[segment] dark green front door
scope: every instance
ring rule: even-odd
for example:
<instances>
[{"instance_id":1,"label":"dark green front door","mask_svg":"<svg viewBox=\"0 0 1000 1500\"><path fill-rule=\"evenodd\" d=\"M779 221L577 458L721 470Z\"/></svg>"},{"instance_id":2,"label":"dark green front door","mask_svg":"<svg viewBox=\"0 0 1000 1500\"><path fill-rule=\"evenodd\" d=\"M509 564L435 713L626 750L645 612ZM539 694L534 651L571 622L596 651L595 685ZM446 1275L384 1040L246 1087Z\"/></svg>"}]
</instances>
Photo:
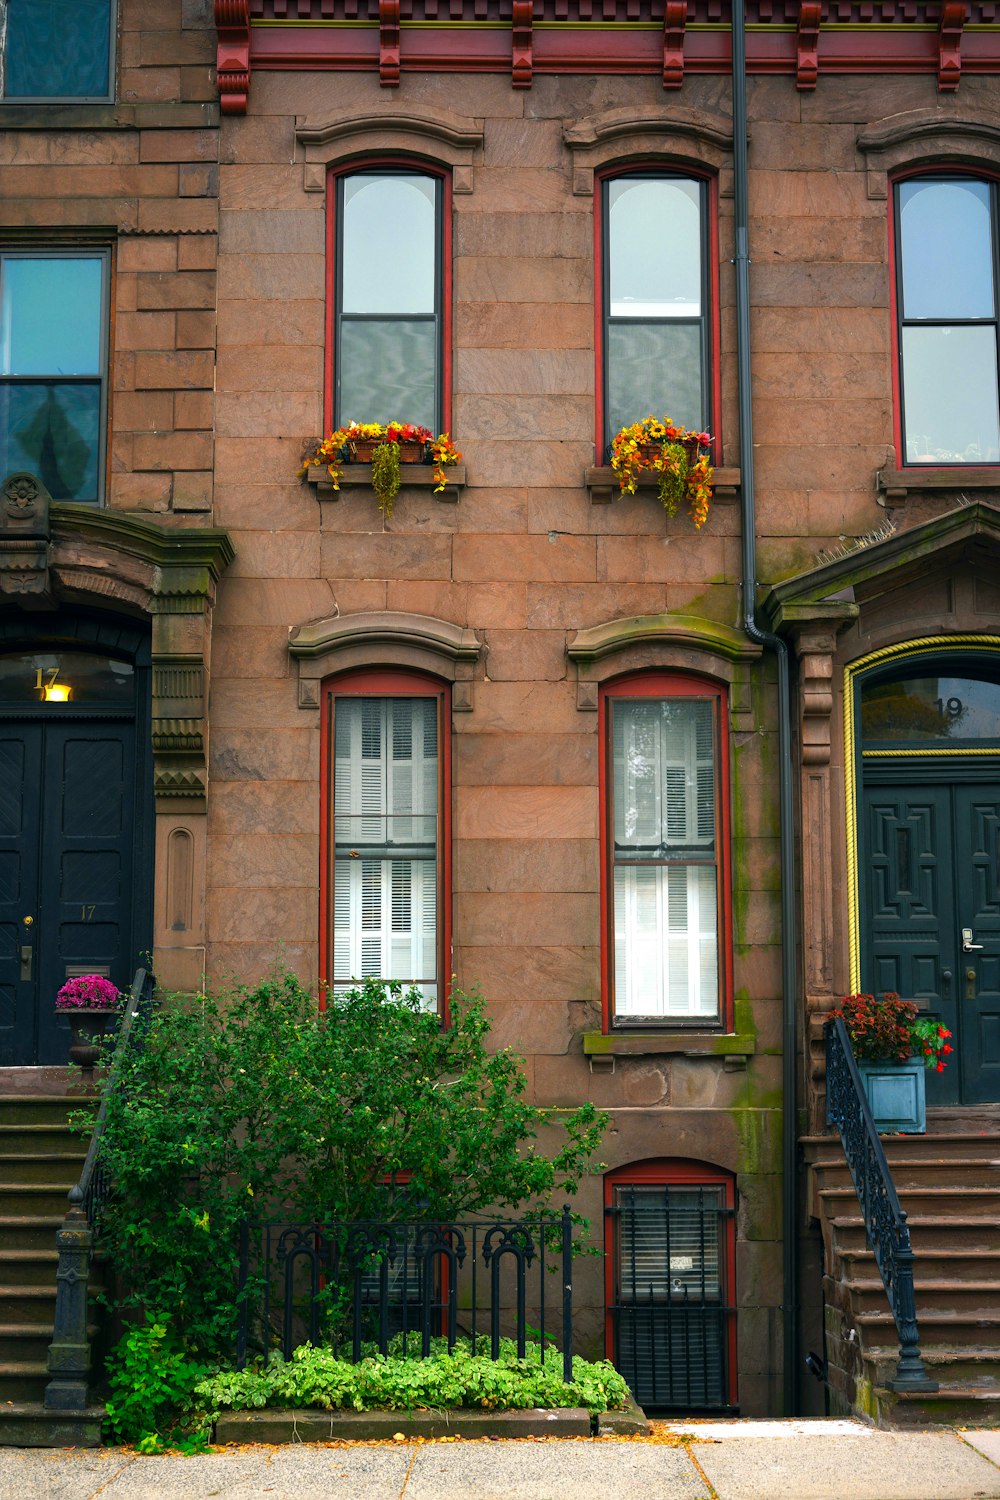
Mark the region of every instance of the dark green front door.
<instances>
[{"instance_id":1,"label":"dark green front door","mask_svg":"<svg viewBox=\"0 0 1000 1500\"><path fill-rule=\"evenodd\" d=\"M992 773L970 759L956 774L955 764L924 765L905 777L898 769L866 766L859 847L861 910L861 973L863 990L888 991L928 1002L928 1010L954 1033L955 1052L945 1073L928 1075L928 1099L931 1104L1000 1102L1000 782L986 779Z\"/></svg>"},{"instance_id":2,"label":"dark green front door","mask_svg":"<svg viewBox=\"0 0 1000 1500\"><path fill-rule=\"evenodd\" d=\"M120 988L127 985L137 961L138 880L135 865L137 818L135 720L103 722L77 717L60 721L0 719L0 1065L65 1064L69 1040L68 1022L54 1013L54 995L67 977L77 973L105 972Z\"/></svg>"}]
</instances>

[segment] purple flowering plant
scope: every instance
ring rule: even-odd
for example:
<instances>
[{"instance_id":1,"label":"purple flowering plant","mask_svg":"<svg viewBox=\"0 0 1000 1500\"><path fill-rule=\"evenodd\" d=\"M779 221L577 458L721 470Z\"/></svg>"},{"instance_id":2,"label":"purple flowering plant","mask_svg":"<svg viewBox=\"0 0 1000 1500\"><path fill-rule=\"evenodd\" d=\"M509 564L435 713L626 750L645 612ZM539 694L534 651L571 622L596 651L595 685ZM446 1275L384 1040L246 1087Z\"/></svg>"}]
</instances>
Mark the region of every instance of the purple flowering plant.
<instances>
[{"instance_id":1,"label":"purple flowering plant","mask_svg":"<svg viewBox=\"0 0 1000 1500\"><path fill-rule=\"evenodd\" d=\"M103 976L93 974L74 977L66 981L57 993L55 1004L57 1010L88 1009L111 1010L118 1008L122 998L116 986Z\"/></svg>"}]
</instances>

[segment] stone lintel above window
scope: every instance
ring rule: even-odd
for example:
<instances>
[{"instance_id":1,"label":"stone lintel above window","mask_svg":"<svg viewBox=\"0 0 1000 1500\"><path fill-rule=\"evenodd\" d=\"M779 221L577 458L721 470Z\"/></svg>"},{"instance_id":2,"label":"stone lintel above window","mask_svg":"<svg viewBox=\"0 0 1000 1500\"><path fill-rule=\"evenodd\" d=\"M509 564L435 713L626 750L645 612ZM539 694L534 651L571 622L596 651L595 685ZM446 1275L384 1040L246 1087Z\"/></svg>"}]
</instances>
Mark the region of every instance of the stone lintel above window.
<instances>
[{"instance_id":1,"label":"stone lintel above window","mask_svg":"<svg viewBox=\"0 0 1000 1500\"><path fill-rule=\"evenodd\" d=\"M336 672L374 668L407 668L436 676L452 683L452 707L454 712L471 711L473 704L473 681L483 648L474 631L433 617L401 612L363 612L323 620L292 628L288 648L299 669L299 708L319 709L321 680Z\"/></svg>"}]
</instances>

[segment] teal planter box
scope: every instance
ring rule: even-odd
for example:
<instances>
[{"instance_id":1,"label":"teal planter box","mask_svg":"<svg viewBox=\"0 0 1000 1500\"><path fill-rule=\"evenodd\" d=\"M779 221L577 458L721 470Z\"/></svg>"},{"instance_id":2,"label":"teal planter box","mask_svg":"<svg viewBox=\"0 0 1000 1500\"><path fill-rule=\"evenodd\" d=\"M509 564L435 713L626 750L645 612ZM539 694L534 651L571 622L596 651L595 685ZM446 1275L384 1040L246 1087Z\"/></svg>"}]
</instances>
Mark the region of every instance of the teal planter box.
<instances>
[{"instance_id":1,"label":"teal planter box","mask_svg":"<svg viewBox=\"0 0 1000 1500\"><path fill-rule=\"evenodd\" d=\"M877 1128L881 1133L926 1133L926 1104L925 1081L926 1068L922 1059L911 1058L908 1062L892 1063L857 1062L858 1068Z\"/></svg>"}]
</instances>

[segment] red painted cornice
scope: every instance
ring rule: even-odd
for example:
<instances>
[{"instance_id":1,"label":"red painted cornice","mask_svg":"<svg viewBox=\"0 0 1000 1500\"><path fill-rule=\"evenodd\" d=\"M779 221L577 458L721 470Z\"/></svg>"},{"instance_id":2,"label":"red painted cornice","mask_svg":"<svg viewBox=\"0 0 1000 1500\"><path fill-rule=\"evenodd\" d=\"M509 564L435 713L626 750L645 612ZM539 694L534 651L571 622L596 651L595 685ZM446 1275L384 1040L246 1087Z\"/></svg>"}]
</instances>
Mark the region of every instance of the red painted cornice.
<instances>
[{"instance_id":1,"label":"red painted cornice","mask_svg":"<svg viewBox=\"0 0 1000 1500\"><path fill-rule=\"evenodd\" d=\"M218 36L217 53L217 85L220 97L220 107L223 114L246 114L250 79L251 26L249 0L214 0L214 17Z\"/></svg>"}]
</instances>

